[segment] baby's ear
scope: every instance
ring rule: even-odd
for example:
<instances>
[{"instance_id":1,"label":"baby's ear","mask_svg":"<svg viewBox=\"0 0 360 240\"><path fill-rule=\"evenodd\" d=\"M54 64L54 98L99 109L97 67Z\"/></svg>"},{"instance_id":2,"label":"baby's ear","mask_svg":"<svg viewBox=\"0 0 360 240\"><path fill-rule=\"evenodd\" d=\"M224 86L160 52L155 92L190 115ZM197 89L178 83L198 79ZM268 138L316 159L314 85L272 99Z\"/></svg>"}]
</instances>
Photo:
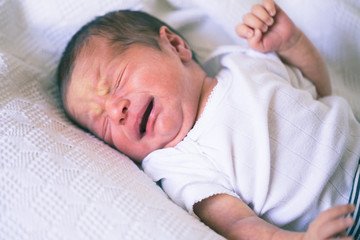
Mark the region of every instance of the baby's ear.
<instances>
[{"instance_id":1,"label":"baby's ear","mask_svg":"<svg viewBox=\"0 0 360 240\"><path fill-rule=\"evenodd\" d=\"M171 31L168 27L164 26L163 25L160 29L160 39L164 41L166 42L164 43L170 44L170 46L179 56L183 62L187 62L191 60L192 58L192 52L189 46L183 38Z\"/></svg>"}]
</instances>

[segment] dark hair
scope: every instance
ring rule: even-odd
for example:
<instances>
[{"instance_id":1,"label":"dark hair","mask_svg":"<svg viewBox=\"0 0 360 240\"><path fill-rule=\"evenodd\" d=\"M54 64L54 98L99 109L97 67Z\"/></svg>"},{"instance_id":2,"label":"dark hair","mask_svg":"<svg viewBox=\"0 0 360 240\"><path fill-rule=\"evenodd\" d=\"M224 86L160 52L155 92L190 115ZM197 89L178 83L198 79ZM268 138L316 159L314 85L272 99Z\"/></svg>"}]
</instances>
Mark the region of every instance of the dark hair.
<instances>
[{"instance_id":1,"label":"dark hair","mask_svg":"<svg viewBox=\"0 0 360 240\"><path fill-rule=\"evenodd\" d=\"M95 19L85 25L72 37L64 51L57 69L57 79L63 104L65 100L66 89L69 84L74 67L74 64L79 53L92 36L98 36L103 38L108 41L110 47L114 47L118 52L125 51L130 46L135 43L139 43L148 46L160 49L158 42L160 27L165 26L175 33L181 36L181 35L168 25L160 20L144 12L127 10L122 10L108 13L103 16L96 17ZM194 52L193 54L193 59L197 61Z\"/></svg>"}]
</instances>

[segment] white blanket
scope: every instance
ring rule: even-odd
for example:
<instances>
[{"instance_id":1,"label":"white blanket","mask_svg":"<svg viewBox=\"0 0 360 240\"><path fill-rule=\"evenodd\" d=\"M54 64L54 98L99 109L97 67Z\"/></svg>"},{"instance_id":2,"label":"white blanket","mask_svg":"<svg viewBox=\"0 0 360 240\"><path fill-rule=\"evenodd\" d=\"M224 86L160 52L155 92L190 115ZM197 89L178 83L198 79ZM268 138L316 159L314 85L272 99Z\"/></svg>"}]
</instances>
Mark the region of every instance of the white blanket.
<instances>
[{"instance_id":1,"label":"white blanket","mask_svg":"<svg viewBox=\"0 0 360 240\"><path fill-rule=\"evenodd\" d=\"M127 8L145 10L170 23L185 36L198 54L201 61L205 60L216 46L230 43L247 44L234 34L234 28L255 1L222 0L169 0L172 6L164 0L24 0L20 1L0 0L0 239L220 239L221 237L171 202L158 186L154 183L132 162L125 156L104 144L93 136L80 130L67 119L59 103L59 96L55 80L56 67L62 51L70 38L78 28L95 16L113 10ZM296 0L290 1L277 1L309 36L324 55L329 66L335 94L341 94L349 100L358 117L360 116L360 104L358 94L360 87L360 2L356 0Z\"/></svg>"}]
</instances>

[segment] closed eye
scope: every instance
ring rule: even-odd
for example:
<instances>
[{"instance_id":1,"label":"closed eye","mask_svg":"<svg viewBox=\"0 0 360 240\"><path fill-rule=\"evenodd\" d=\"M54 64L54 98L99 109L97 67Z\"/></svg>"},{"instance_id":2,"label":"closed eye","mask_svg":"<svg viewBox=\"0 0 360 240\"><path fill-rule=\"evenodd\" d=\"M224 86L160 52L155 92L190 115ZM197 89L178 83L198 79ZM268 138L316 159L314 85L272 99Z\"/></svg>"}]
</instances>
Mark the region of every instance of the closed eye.
<instances>
[{"instance_id":1,"label":"closed eye","mask_svg":"<svg viewBox=\"0 0 360 240\"><path fill-rule=\"evenodd\" d=\"M114 90L117 90L120 84L122 75L121 73L120 75L116 80L114 86Z\"/></svg>"},{"instance_id":2,"label":"closed eye","mask_svg":"<svg viewBox=\"0 0 360 240\"><path fill-rule=\"evenodd\" d=\"M109 118L105 117L104 123L102 139L105 141L106 141L106 137L109 130L110 126L109 127L110 123Z\"/></svg>"},{"instance_id":3,"label":"closed eye","mask_svg":"<svg viewBox=\"0 0 360 240\"><path fill-rule=\"evenodd\" d=\"M114 91L117 90L120 85L122 79L125 71L128 65L126 65L121 72L117 78L114 84Z\"/></svg>"}]
</instances>

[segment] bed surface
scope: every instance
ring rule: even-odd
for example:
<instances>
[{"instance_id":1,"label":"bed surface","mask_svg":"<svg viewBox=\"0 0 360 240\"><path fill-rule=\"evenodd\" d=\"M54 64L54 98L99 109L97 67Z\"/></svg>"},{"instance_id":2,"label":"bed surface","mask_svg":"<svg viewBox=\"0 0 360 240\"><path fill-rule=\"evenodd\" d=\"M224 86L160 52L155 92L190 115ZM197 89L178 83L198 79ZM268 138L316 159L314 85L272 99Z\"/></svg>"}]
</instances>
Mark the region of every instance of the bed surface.
<instances>
[{"instance_id":1,"label":"bed surface","mask_svg":"<svg viewBox=\"0 0 360 240\"><path fill-rule=\"evenodd\" d=\"M203 62L217 46L225 44L247 44L235 36L234 28L255 1L215 0L77 0L24 0L20 1L2 0L0 6L0 239L169 239L223 239L203 224L199 220L171 202L163 191L154 183L128 158L72 124L66 117L59 102L59 95L55 80L56 67L63 49L74 32L93 17L112 10L128 8L147 11L161 18L180 31L188 40ZM328 65L335 94L344 96L350 103L356 115L360 120L360 0L295 0L291 1L279 0L279 4L316 45L324 56Z\"/></svg>"}]
</instances>

